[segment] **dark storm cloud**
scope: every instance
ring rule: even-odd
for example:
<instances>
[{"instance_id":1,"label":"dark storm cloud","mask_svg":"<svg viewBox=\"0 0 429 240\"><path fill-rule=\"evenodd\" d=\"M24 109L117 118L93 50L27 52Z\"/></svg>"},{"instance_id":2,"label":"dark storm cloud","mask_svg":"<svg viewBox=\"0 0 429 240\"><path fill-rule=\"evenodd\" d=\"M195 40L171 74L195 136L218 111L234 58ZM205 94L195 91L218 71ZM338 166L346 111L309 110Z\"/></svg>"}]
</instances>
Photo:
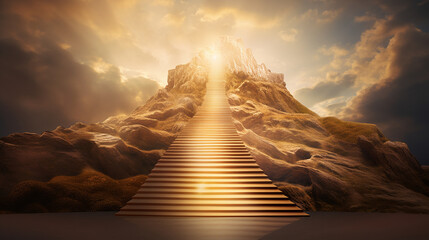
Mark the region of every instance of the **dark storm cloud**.
<instances>
[{"instance_id":1,"label":"dark storm cloud","mask_svg":"<svg viewBox=\"0 0 429 240\"><path fill-rule=\"evenodd\" d=\"M14 39L0 39L0 70L1 74L0 83L0 136L16 131L34 131L38 132L51 129L59 125L68 125L76 121L94 122L102 120L110 115L130 111L136 107L136 96L143 96L149 97L159 88L158 84L151 80L141 78L131 79L127 83L122 83L118 67L111 66L105 73L98 73L88 66L75 61L70 53L49 42L44 43L43 50L36 52L26 50Z\"/></svg>"},{"instance_id":2,"label":"dark storm cloud","mask_svg":"<svg viewBox=\"0 0 429 240\"><path fill-rule=\"evenodd\" d=\"M427 142L426 137L429 133L429 114L427 110L429 105L429 63L429 34L417 28L428 29L429 21L429 1L380 1L382 8L386 10L388 17L382 29L392 32L393 36L390 40L386 50L391 57L386 63L388 67L387 77L358 93L349 106L344 112L344 116L351 120L376 123L389 138L406 142L419 161L424 164L429 164L429 159L426 154Z\"/></svg>"},{"instance_id":3,"label":"dark storm cloud","mask_svg":"<svg viewBox=\"0 0 429 240\"><path fill-rule=\"evenodd\" d=\"M387 49L394 56L391 62L389 77L360 92L349 107L345 112L349 119L358 121L376 123L383 129L385 134L394 140L400 140L408 143L412 151L422 163L429 164L429 159L427 156L427 137L429 134L429 113L428 109L429 103L429 50L428 46L429 38L429 34L412 27L408 27L393 38Z\"/></svg>"},{"instance_id":4,"label":"dark storm cloud","mask_svg":"<svg viewBox=\"0 0 429 240\"><path fill-rule=\"evenodd\" d=\"M350 97L355 91L354 87L355 80L355 76L350 74L346 74L348 75L343 76L339 79L335 81L325 81L319 82L314 86L310 88L304 88L299 90L294 93L295 97L302 103L308 107L311 107L320 102L333 98L343 96Z\"/></svg>"},{"instance_id":5,"label":"dark storm cloud","mask_svg":"<svg viewBox=\"0 0 429 240\"><path fill-rule=\"evenodd\" d=\"M147 56L126 39L120 37L124 30L118 24L112 11L112 6L106 1L54 1L42 0L38 1L20 0L18 1L0 1L0 136L19 131L39 132L52 129L59 125L66 126L76 121L91 122L100 121L113 114L129 112L155 93L159 86L156 82L142 77L133 78L123 81L123 77L112 56L117 52L121 52L131 61L137 58L141 62L154 60L151 56ZM102 71L96 72L92 65L97 59L104 64ZM102 36L117 36L114 41L106 41ZM116 46L114 52L112 45Z\"/></svg>"},{"instance_id":6,"label":"dark storm cloud","mask_svg":"<svg viewBox=\"0 0 429 240\"><path fill-rule=\"evenodd\" d=\"M372 26L361 34L361 39L356 44L350 54L345 56L344 60L350 67L338 73L339 77L343 75L355 76L355 86L361 86L361 90L352 87L350 82L341 80L331 81L327 79L321 81L311 88L300 89L296 93L297 97L309 106L320 106L325 100L349 94L356 95L348 104L326 105L324 111L333 114L337 114L349 120L373 123L377 124L390 139L405 141L421 163L429 164L429 159L426 153L426 137L429 133L429 114L427 110L429 103L429 50L428 46L429 14L429 1L422 1L378 0L380 1L343 1L337 2L337 6L347 9L351 8L357 4L368 7L367 16L372 16ZM358 92L352 94L353 90ZM370 6L376 7L373 10Z\"/></svg>"},{"instance_id":7,"label":"dark storm cloud","mask_svg":"<svg viewBox=\"0 0 429 240\"><path fill-rule=\"evenodd\" d=\"M384 10L389 14L394 16L391 22L392 25L400 25L404 23L412 23L418 25L428 25L429 21L427 14L429 10L429 2L426 0L411 0L407 1L399 0L380 0L377 1Z\"/></svg>"},{"instance_id":8,"label":"dark storm cloud","mask_svg":"<svg viewBox=\"0 0 429 240\"><path fill-rule=\"evenodd\" d=\"M114 64L126 64L127 66L138 67L142 65L149 67L158 61L155 57L141 49L116 17L115 10L120 9L120 1L99 0L95 1L86 1L74 0L62 1L40 0L30 0L4 1L0 0L0 37L16 39L30 47L37 49L44 46L38 42L47 39L57 44L65 44L69 46L73 56L85 62L91 61L95 57L103 58L107 62Z\"/></svg>"}]
</instances>

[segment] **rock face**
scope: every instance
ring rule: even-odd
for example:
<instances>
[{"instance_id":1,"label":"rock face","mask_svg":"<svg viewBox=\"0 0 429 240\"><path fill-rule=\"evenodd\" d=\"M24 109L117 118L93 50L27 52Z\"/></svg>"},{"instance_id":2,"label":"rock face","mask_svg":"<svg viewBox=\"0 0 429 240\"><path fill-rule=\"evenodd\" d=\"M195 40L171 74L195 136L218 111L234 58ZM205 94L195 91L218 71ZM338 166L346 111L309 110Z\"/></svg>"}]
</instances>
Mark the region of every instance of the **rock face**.
<instances>
[{"instance_id":1,"label":"rock face","mask_svg":"<svg viewBox=\"0 0 429 240\"><path fill-rule=\"evenodd\" d=\"M169 71L168 85L159 91L144 105L137 108L130 114L109 117L105 121L93 124L77 123L67 128L61 127L41 134L25 133L16 133L0 139L0 211L76 211L117 210L133 195L157 161L190 118L195 114L205 95L205 84L209 76L210 62L215 54L225 66L226 90L237 131L261 167L273 182L293 200L307 210L429 212L429 177L427 168L423 169L410 152L406 144L388 141L375 125L342 121L332 117L320 117L295 100L286 88L282 74L273 73L262 64L258 64L249 49L245 49L242 42L224 36L214 48L202 51L188 63Z\"/></svg>"}]
</instances>

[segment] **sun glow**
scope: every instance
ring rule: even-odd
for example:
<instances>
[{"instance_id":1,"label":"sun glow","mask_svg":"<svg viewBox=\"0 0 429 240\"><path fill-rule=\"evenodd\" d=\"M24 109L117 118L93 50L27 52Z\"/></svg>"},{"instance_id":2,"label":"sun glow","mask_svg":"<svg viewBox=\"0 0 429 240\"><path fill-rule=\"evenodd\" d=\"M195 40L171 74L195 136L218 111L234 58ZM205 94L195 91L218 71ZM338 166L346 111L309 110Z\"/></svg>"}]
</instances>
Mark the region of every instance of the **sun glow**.
<instances>
[{"instance_id":1,"label":"sun glow","mask_svg":"<svg viewBox=\"0 0 429 240\"><path fill-rule=\"evenodd\" d=\"M219 57L218 55L219 54L215 52L210 55L212 56L210 56L212 61L217 61Z\"/></svg>"},{"instance_id":2,"label":"sun glow","mask_svg":"<svg viewBox=\"0 0 429 240\"><path fill-rule=\"evenodd\" d=\"M221 54L218 50L216 46L213 46L208 49L207 49L206 53L206 57L210 64L213 65L219 65L221 63L222 59Z\"/></svg>"}]
</instances>

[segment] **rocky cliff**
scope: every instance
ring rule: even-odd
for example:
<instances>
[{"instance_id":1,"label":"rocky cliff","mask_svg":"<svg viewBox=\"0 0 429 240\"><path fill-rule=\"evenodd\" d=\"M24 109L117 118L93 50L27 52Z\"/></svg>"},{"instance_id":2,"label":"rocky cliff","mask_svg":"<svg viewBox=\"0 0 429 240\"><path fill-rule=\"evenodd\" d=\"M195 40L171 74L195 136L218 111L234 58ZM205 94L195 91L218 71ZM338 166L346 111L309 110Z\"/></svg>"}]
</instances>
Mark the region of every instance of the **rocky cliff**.
<instances>
[{"instance_id":1,"label":"rocky cliff","mask_svg":"<svg viewBox=\"0 0 429 240\"><path fill-rule=\"evenodd\" d=\"M342 121L333 117L321 117L298 102L287 90L282 74L273 73L262 64L257 63L250 50L245 48L241 42L224 36L215 46L200 53L187 64L179 65L168 73L168 85L149 100L130 114L111 117L102 122L93 124L77 123L67 128L61 127L41 134L17 133L0 139L0 208L5 211L72 211L117 210L133 195L157 161L190 118L195 114L203 100L205 92L205 84L209 76L211 62L214 56L222 63L225 74L227 94L236 127L243 140L261 167L276 185L302 207L309 210L429 212L429 177L410 152L406 144L388 141L375 125Z\"/></svg>"}]
</instances>

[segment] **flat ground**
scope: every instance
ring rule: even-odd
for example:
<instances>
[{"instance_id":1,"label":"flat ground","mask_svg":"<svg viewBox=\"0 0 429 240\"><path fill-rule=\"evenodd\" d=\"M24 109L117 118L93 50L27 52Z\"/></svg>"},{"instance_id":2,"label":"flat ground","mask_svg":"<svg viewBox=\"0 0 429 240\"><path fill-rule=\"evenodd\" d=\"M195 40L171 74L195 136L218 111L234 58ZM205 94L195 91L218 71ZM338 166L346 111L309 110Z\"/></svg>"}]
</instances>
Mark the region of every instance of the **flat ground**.
<instances>
[{"instance_id":1,"label":"flat ground","mask_svg":"<svg viewBox=\"0 0 429 240\"><path fill-rule=\"evenodd\" d=\"M191 218L167 217L116 217L113 212L86 212L82 213L53 213L31 214L0 214L0 239L103 239L199 239L231 239L235 240L244 239L248 240L253 239L327 239L332 240L339 239L358 240L383 239L425 239L429 239L429 215L419 214L387 213L351 213L329 212L311 212L311 217L299 218L206 218L195 217Z\"/></svg>"}]
</instances>

